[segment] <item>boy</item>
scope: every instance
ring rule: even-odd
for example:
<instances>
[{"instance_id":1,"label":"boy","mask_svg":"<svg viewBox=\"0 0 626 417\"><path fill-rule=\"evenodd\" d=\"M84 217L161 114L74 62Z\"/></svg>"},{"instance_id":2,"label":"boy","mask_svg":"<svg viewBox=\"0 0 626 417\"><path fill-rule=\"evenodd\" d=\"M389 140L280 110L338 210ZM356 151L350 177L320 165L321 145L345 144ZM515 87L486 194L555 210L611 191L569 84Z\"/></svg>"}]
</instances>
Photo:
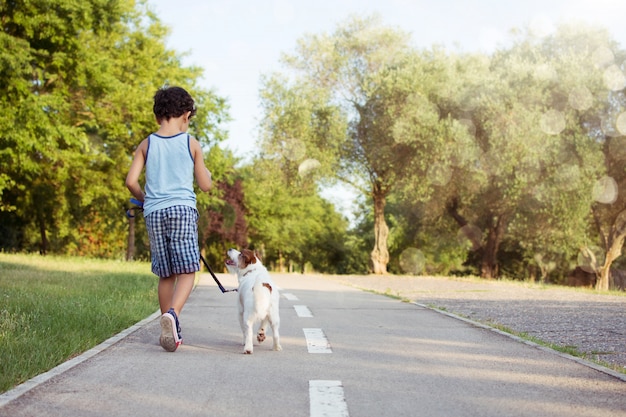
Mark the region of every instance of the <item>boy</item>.
<instances>
[{"instance_id":1,"label":"boy","mask_svg":"<svg viewBox=\"0 0 626 417\"><path fill-rule=\"evenodd\" d=\"M126 179L126 185L134 197L143 203L144 215L149 236L151 250L152 272L159 276L158 295L161 313L160 323L161 327L160 344L166 351L173 352L183 342L178 318L182 309L193 288L195 273L200 267L197 228L198 213L196 209L196 198L193 187L194 176L200 189L206 193L212 186L211 174L204 164L201 146L197 140L187 134L190 119L196 112L194 101L187 91L179 87L167 87L157 91L154 97L153 111L160 128L141 142L136 151ZM145 166L145 195L139 183L139 177Z\"/></svg>"}]
</instances>

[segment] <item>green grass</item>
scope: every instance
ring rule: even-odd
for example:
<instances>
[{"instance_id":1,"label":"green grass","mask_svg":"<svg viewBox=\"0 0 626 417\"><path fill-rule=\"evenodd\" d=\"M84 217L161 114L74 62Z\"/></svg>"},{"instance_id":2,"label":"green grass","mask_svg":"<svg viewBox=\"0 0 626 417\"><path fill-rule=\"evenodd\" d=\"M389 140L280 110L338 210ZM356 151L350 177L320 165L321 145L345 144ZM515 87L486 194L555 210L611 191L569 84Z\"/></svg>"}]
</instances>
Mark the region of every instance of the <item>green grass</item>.
<instances>
[{"instance_id":1,"label":"green grass","mask_svg":"<svg viewBox=\"0 0 626 417\"><path fill-rule=\"evenodd\" d=\"M5 391L80 354L150 315L158 309L157 278L151 274L149 264L49 256L9 254L0 253L0 393Z\"/></svg>"}]
</instances>

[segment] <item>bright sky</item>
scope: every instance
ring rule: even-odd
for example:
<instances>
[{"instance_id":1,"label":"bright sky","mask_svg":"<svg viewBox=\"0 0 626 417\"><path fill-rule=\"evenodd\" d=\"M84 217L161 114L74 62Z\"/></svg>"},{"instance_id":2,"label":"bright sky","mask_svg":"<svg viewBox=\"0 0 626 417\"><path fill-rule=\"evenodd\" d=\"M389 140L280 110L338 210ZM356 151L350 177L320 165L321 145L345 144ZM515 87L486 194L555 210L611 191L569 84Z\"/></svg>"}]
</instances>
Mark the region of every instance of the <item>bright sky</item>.
<instances>
[{"instance_id":1,"label":"bright sky","mask_svg":"<svg viewBox=\"0 0 626 417\"><path fill-rule=\"evenodd\" d=\"M379 12L385 25L394 26L411 33L416 47L428 48L435 44L442 45L451 50L491 52L498 44L506 44L511 29L530 26L539 30L547 30L558 23L573 20L602 25L626 49L626 1L620 0L319 0L149 0L150 6L172 31L167 43L168 47L188 54L183 63L204 67L203 86L214 90L229 101L233 120L227 127L230 138L222 145L232 150L237 156L248 157L256 153L253 148L257 138L256 128L260 115L258 92L261 75L280 69L279 58L281 53L294 51L297 39L308 33L331 32L352 14L367 15Z\"/></svg>"},{"instance_id":2,"label":"bright sky","mask_svg":"<svg viewBox=\"0 0 626 417\"><path fill-rule=\"evenodd\" d=\"M506 45L513 28L532 27L535 33L547 32L556 25L573 20L604 26L622 46L626 49L626 0L149 0L150 5L162 22L172 29L167 42L168 47L188 54L183 63L204 67L203 86L215 90L217 94L228 99L233 120L227 127L229 138L222 146L231 150L234 154L247 160L257 153L254 148L257 138L257 126L261 116L258 97L261 76L280 69L279 57L283 52L293 52L297 40L305 34L331 33L352 14L364 16L379 13L385 25L397 27L412 34L413 43L419 48L429 48L436 44L453 51L475 52L491 52L499 45ZM344 189L327 190L325 197L334 203L338 209L349 217L353 198L346 197L352 191Z\"/></svg>"}]
</instances>

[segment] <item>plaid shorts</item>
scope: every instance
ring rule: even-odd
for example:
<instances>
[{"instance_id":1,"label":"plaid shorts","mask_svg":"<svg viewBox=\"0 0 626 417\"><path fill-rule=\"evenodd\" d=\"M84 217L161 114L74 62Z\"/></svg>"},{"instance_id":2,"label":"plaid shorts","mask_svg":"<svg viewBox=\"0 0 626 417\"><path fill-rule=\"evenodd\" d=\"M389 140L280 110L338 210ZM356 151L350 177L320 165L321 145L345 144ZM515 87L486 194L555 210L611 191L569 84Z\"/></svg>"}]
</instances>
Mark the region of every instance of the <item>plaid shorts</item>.
<instances>
[{"instance_id":1,"label":"plaid shorts","mask_svg":"<svg viewBox=\"0 0 626 417\"><path fill-rule=\"evenodd\" d=\"M165 278L174 275L192 273L200 270L199 260L200 256L198 244L198 236L197 229L198 213L196 209L188 206L174 206L150 213L145 219L150 241L152 268L152 272L161 278Z\"/></svg>"}]
</instances>

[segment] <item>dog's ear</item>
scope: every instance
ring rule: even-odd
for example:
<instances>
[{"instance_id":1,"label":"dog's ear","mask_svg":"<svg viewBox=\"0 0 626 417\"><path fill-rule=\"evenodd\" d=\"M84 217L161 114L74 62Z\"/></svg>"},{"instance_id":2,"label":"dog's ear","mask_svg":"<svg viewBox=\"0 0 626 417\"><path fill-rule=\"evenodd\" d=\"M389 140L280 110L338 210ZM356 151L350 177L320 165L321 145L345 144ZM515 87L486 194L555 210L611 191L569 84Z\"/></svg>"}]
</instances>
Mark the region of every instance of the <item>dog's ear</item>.
<instances>
[{"instance_id":1,"label":"dog's ear","mask_svg":"<svg viewBox=\"0 0 626 417\"><path fill-rule=\"evenodd\" d=\"M248 249L243 249L241 253L245 260L245 262L246 266L252 264L256 263L256 258L254 252Z\"/></svg>"}]
</instances>

